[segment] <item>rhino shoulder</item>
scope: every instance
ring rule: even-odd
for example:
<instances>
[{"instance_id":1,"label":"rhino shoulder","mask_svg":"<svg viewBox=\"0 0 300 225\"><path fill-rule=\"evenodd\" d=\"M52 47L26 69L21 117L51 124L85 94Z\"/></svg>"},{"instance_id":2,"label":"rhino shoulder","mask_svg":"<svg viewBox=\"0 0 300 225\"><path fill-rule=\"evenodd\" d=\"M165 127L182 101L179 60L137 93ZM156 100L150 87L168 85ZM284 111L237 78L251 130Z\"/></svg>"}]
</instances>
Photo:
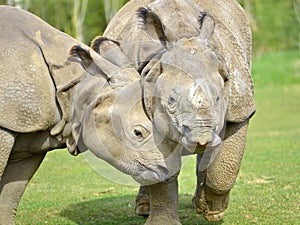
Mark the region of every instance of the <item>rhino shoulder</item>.
<instances>
[{"instance_id":1,"label":"rhino shoulder","mask_svg":"<svg viewBox=\"0 0 300 225\"><path fill-rule=\"evenodd\" d=\"M59 117L59 113L55 101L55 88L49 73L48 68L43 59L38 49L33 46L26 46L26 41L24 41L19 49L20 52L14 55L9 54L1 59L6 68L1 68L0 77L0 102L1 106L0 111L0 126L16 132L31 132L40 130L44 130L48 128L58 121Z\"/></svg>"},{"instance_id":2,"label":"rhino shoulder","mask_svg":"<svg viewBox=\"0 0 300 225\"><path fill-rule=\"evenodd\" d=\"M37 42L39 38L41 42L41 36L39 32L44 28L50 26L35 16L22 10L4 6L0 8L0 23L1 35L0 50L1 54L0 65L0 127L17 132L32 132L40 130L45 130L54 125L60 119L60 114L56 104L55 87L48 62L45 57L45 52L42 45ZM31 21L33 26L27 26ZM55 34L50 29L49 33ZM8 23L13 25L7 26Z\"/></svg>"}]
</instances>

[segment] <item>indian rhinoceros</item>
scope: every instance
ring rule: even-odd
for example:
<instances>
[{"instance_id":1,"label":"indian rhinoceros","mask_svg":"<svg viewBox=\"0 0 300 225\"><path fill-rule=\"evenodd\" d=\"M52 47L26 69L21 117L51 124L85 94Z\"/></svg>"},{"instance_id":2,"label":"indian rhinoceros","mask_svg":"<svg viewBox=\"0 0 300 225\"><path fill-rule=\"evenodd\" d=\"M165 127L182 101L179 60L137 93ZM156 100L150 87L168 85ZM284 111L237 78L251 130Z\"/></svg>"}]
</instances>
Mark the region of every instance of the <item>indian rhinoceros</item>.
<instances>
[{"instance_id":1,"label":"indian rhinoceros","mask_svg":"<svg viewBox=\"0 0 300 225\"><path fill-rule=\"evenodd\" d=\"M163 151L158 149L153 133L153 125L146 115L141 102L142 94L139 74L133 68L122 68L107 61L90 48L52 27L37 17L25 11L16 8L0 6L0 146L0 224L7 225L13 224L18 204L27 184L38 168L48 151L55 149L68 147L69 151L75 155L89 148L98 157L105 160L123 172L130 175L139 182L146 185L165 180L169 175L170 168L166 168ZM69 51L72 57L69 61ZM128 96L134 96L128 100Z\"/></svg>"},{"instance_id":2,"label":"indian rhinoceros","mask_svg":"<svg viewBox=\"0 0 300 225\"><path fill-rule=\"evenodd\" d=\"M185 153L197 153L197 187L193 200L193 204L198 213L203 213L206 220L215 221L223 218L225 209L228 207L229 195L237 177L244 152L249 119L255 113L254 90L251 72L252 39L250 26L245 13L239 4L234 0L132 0L125 5L112 19L105 31L104 36L119 42L126 59L141 75L145 111L159 133L170 143L178 143L184 147L173 150ZM150 213L149 223L158 224L164 224L164 220L175 219L170 224L179 224L176 208L170 200L171 196L163 197L159 194L154 194L154 188L148 187L150 194ZM136 210L137 214L148 214L149 204L148 194L145 187L141 187L137 200ZM102 56L113 62L113 51ZM157 210L159 203L165 207L164 214ZM176 176L169 182L176 182ZM173 195L178 190L172 190ZM155 206L151 206L154 201Z\"/></svg>"}]
</instances>

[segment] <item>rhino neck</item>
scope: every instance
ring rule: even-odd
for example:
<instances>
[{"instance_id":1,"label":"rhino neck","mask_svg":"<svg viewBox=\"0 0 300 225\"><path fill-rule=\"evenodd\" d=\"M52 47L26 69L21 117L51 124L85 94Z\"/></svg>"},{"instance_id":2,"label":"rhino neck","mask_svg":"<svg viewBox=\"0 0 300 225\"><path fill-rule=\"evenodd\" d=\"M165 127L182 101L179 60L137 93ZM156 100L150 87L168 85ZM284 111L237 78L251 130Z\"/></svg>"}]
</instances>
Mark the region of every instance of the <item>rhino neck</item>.
<instances>
[{"instance_id":1,"label":"rhino neck","mask_svg":"<svg viewBox=\"0 0 300 225\"><path fill-rule=\"evenodd\" d=\"M83 74L84 74L84 70L79 67L74 63L67 62L62 66L56 66L52 68L52 78L56 88L56 97L57 105L60 110L60 119L54 126L49 133L53 136L56 136L59 141L65 142L66 138L71 135L71 127L70 123L71 123L73 100L74 94L77 86L80 82ZM64 76L66 70L67 76Z\"/></svg>"}]
</instances>

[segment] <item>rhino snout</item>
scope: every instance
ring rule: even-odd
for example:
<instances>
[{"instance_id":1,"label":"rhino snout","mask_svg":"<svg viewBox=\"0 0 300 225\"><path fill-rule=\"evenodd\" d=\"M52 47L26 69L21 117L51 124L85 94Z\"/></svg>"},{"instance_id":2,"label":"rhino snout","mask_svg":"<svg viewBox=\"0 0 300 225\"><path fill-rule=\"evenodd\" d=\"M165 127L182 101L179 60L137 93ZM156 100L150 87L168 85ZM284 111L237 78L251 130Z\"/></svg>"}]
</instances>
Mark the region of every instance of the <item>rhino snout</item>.
<instances>
[{"instance_id":1,"label":"rhino snout","mask_svg":"<svg viewBox=\"0 0 300 225\"><path fill-rule=\"evenodd\" d=\"M215 133L207 132L208 133L203 133L198 136L197 139L195 138L192 139L194 140L190 140L189 137L185 136L182 138L182 142L186 150L191 153L198 153L203 152L210 149L218 147L222 142L222 141L219 135Z\"/></svg>"},{"instance_id":2,"label":"rhino snout","mask_svg":"<svg viewBox=\"0 0 300 225\"><path fill-rule=\"evenodd\" d=\"M212 137L214 137L208 142L207 143L207 147L214 147L212 148L219 146L222 142L222 141L219 135L218 135L214 133L213 133Z\"/></svg>"},{"instance_id":3,"label":"rhino snout","mask_svg":"<svg viewBox=\"0 0 300 225\"><path fill-rule=\"evenodd\" d=\"M168 169L164 166L159 165L151 166L147 166L143 165L144 168L142 169L140 173L134 174L132 177L139 183L143 185L150 185L167 180L170 176Z\"/></svg>"},{"instance_id":4,"label":"rhino snout","mask_svg":"<svg viewBox=\"0 0 300 225\"><path fill-rule=\"evenodd\" d=\"M208 143L212 142L214 138L214 134L209 132L208 133L202 134L198 137L198 143L202 146L206 145Z\"/></svg>"}]
</instances>

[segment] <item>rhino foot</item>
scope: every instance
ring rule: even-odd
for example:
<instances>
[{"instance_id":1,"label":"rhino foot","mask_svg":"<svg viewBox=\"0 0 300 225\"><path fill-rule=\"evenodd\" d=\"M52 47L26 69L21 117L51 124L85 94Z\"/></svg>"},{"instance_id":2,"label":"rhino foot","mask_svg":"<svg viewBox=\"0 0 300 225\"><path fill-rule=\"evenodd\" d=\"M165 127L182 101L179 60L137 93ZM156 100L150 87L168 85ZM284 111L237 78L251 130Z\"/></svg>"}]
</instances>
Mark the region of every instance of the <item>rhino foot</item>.
<instances>
[{"instance_id":1,"label":"rhino foot","mask_svg":"<svg viewBox=\"0 0 300 225\"><path fill-rule=\"evenodd\" d=\"M141 198L137 198L136 200L136 204L135 211L138 216L148 217L150 212L150 208L149 197L145 197Z\"/></svg>"},{"instance_id":2,"label":"rhino foot","mask_svg":"<svg viewBox=\"0 0 300 225\"><path fill-rule=\"evenodd\" d=\"M168 221L167 222L164 220L162 220L158 222L147 222L143 225L164 225L168 224L173 225L182 225L180 222L176 221L174 222L173 220L172 222Z\"/></svg>"},{"instance_id":3,"label":"rhino foot","mask_svg":"<svg viewBox=\"0 0 300 225\"><path fill-rule=\"evenodd\" d=\"M197 196L194 196L193 201L192 199L193 206L198 214L203 214L203 217L208 221L212 222L216 222L222 220L226 212L217 210L216 211L210 210L208 210L208 205L201 199L197 199Z\"/></svg>"},{"instance_id":4,"label":"rhino foot","mask_svg":"<svg viewBox=\"0 0 300 225\"><path fill-rule=\"evenodd\" d=\"M156 216L151 216L149 217L144 225L182 225L179 220L171 217L167 215L154 215Z\"/></svg>"},{"instance_id":5,"label":"rhino foot","mask_svg":"<svg viewBox=\"0 0 300 225\"><path fill-rule=\"evenodd\" d=\"M225 214L225 211L228 206L229 197L229 193L223 194L216 194L211 191L208 187L203 188L202 186L200 189L201 190L197 190L192 200L192 202L193 206L198 214L203 214L203 217L208 221L212 222L216 222L222 220Z\"/></svg>"},{"instance_id":6,"label":"rhino foot","mask_svg":"<svg viewBox=\"0 0 300 225\"><path fill-rule=\"evenodd\" d=\"M137 215L145 217L148 217L150 212L150 202L149 193L145 186L140 186L138 194L136 198L136 200L135 211Z\"/></svg>"}]
</instances>

